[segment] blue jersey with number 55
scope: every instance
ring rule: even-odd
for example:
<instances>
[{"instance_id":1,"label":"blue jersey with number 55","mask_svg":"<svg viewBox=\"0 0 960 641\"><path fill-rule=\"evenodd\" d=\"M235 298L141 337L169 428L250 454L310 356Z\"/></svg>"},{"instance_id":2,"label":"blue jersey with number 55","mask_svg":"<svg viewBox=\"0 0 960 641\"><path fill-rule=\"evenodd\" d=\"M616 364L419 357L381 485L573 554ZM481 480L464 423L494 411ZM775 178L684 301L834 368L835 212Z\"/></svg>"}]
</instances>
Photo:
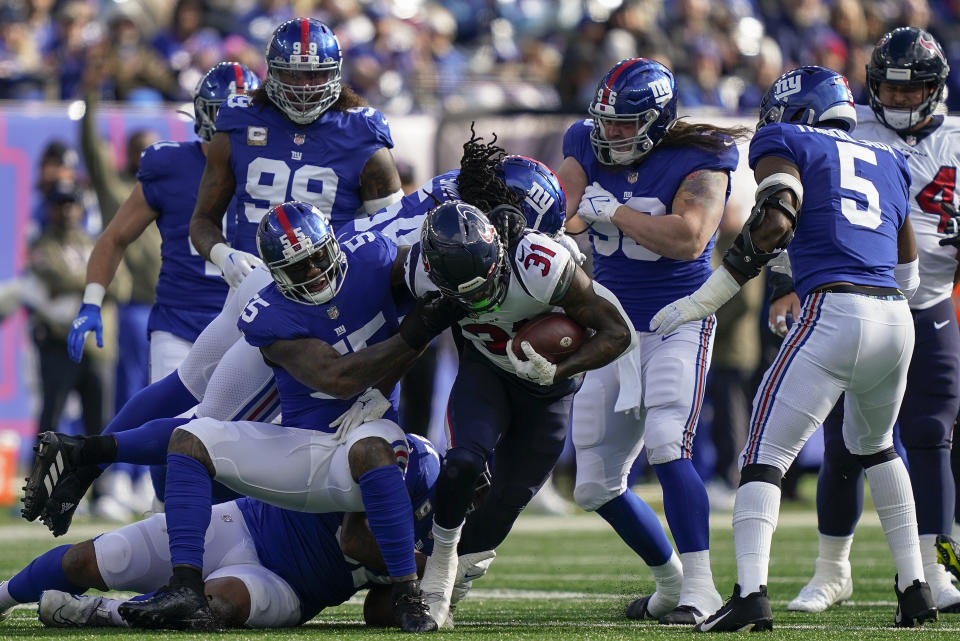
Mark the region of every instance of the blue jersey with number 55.
<instances>
[{"instance_id":1,"label":"blue jersey with number 55","mask_svg":"<svg viewBox=\"0 0 960 641\"><path fill-rule=\"evenodd\" d=\"M798 167L804 189L804 197L794 237L788 249L797 294L802 299L812 290L827 283L844 282L867 286L898 287L892 271L898 260L897 241L898 233L909 211L910 174L904 156L886 144L858 140L839 129L780 123L764 126L755 134L750 145L749 161L752 169L765 155L785 158Z\"/></svg>"},{"instance_id":2,"label":"blue jersey with number 55","mask_svg":"<svg viewBox=\"0 0 960 641\"><path fill-rule=\"evenodd\" d=\"M329 217L334 230L361 213L360 178L365 164L379 148L393 148L388 123L380 112L370 107L353 108L343 111L327 110L313 123L302 126L296 125L270 103L254 104L248 96L230 96L219 110L216 125L217 131L229 134L231 149L230 162L236 182L235 195L227 214L237 220L236 235L230 242L233 247L257 255L256 230L261 219L271 207L292 200L309 201Z\"/></svg>"},{"instance_id":3,"label":"blue jersey with number 55","mask_svg":"<svg viewBox=\"0 0 960 641\"><path fill-rule=\"evenodd\" d=\"M341 354L357 351L368 345L383 341L397 332L400 314L391 287L391 271L397 256L397 245L376 232L365 232L339 242L346 256L348 267L338 294L326 304L314 305L302 304L284 297L272 282L248 302L239 319L238 326L248 343L259 348L280 340L314 338L324 341ZM284 426L335 432L328 424L349 408L356 398L339 399L307 387L282 368L274 367ZM393 407L384 417L397 422L397 389L389 397Z\"/></svg>"}]
</instances>

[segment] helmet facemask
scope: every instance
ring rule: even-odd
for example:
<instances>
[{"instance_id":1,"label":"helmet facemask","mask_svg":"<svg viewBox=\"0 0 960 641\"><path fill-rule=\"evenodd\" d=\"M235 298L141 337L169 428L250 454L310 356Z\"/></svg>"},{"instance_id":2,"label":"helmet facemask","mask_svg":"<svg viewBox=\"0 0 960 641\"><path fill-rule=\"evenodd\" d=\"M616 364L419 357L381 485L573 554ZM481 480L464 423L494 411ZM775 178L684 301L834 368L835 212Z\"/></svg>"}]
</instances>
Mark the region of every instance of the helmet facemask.
<instances>
[{"instance_id":1,"label":"helmet facemask","mask_svg":"<svg viewBox=\"0 0 960 641\"><path fill-rule=\"evenodd\" d=\"M882 80L877 82L871 78L868 82L871 101L875 103L879 108L874 110L878 117L886 126L897 131L906 131L912 129L921 123L932 114L940 98L936 98L938 86L937 82L923 81L908 83L898 83ZM920 85L920 90L923 97L919 103L907 106L892 106L880 100L881 86L883 82L896 87Z\"/></svg>"},{"instance_id":2,"label":"helmet facemask","mask_svg":"<svg viewBox=\"0 0 960 641\"><path fill-rule=\"evenodd\" d=\"M284 112L289 119L298 124L308 124L314 122L325 111L337 101L341 92L341 61L319 61L316 56L298 56L312 61L293 63L277 59L269 60L267 76L264 86L267 94L271 101Z\"/></svg>"},{"instance_id":3,"label":"helmet facemask","mask_svg":"<svg viewBox=\"0 0 960 641\"><path fill-rule=\"evenodd\" d=\"M278 289L286 298L303 304L318 305L327 303L338 293L349 265L335 238L331 234L318 245L314 244L310 238L302 238L296 245L284 249L284 259L266 263L277 285Z\"/></svg>"},{"instance_id":4,"label":"helmet facemask","mask_svg":"<svg viewBox=\"0 0 960 641\"><path fill-rule=\"evenodd\" d=\"M592 111L594 125L591 135L591 141L598 158L603 164L614 165L627 165L639 162L655 145L647 133L660 116L660 110L652 108L638 114L615 115L602 115ZM605 123L630 123L634 124L632 136L615 139L608 139Z\"/></svg>"}]
</instances>

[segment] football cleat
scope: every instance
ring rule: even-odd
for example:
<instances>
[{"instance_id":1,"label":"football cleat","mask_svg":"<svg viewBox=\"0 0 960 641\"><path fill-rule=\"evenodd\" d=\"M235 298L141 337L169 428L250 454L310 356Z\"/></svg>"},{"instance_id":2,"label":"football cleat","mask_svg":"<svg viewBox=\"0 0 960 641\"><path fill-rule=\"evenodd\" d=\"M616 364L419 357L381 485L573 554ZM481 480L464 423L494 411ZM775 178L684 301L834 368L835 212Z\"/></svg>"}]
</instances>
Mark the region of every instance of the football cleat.
<instances>
[{"instance_id":1,"label":"football cleat","mask_svg":"<svg viewBox=\"0 0 960 641\"><path fill-rule=\"evenodd\" d=\"M773 629L773 619L771 607L767 591L767 586L761 585L759 591L741 597L741 586L736 583L732 597L719 610L695 626L695 632L769 631Z\"/></svg>"},{"instance_id":2,"label":"football cleat","mask_svg":"<svg viewBox=\"0 0 960 641\"><path fill-rule=\"evenodd\" d=\"M833 604L842 602L847 600L852 596L853 586L852 578L849 574L845 577L837 576L826 576L820 573L815 573L814 577L802 588L796 597L787 604L787 610L794 611L816 613L823 612Z\"/></svg>"},{"instance_id":3,"label":"football cleat","mask_svg":"<svg viewBox=\"0 0 960 641\"><path fill-rule=\"evenodd\" d=\"M392 584L392 592L393 613L402 631L415 633L430 632L438 630L438 624L431 616L418 580L412 580Z\"/></svg>"},{"instance_id":4,"label":"football cleat","mask_svg":"<svg viewBox=\"0 0 960 641\"><path fill-rule=\"evenodd\" d=\"M54 536L60 536L66 533L71 525L74 514L80 502L92 484L101 475L102 470L94 465L86 465L75 468L61 477L51 493L50 497L41 513L41 520Z\"/></svg>"},{"instance_id":5,"label":"football cleat","mask_svg":"<svg viewBox=\"0 0 960 641\"><path fill-rule=\"evenodd\" d=\"M0 623L8 619L12 613L14 607L12 606L8 608L0 611ZM0 589L8 582L6 581L0 581Z\"/></svg>"},{"instance_id":6,"label":"football cleat","mask_svg":"<svg viewBox=\"0 0 960 641\"><path fill-rule=\"evenodd\" d=\"M898 582L895 577L895 591L898 603L895 615L895 626L900 627L919 627L926 621L936 621L938 617L938 611L936 607L928 584L917 579L901 593L898 586Z\"/></svg>"},{"instance_id":7,"label":"football cleat","mask_svg":"<svg viewBox=\"0 0 960 641\"><path fill-rule=\"evenodd\" d=\"M685 604L679 605L659 618L658 622L663 625L694 625L706 619L707 615L698 608L692 605Z\"/></svg>"},{"instance_id":8,"label":"football cleat","mask_svg":"<svg viewBox=\"0 0 960 641\"><path fill-rule=\"evenodd\" d=\"M60 478L75 468L74 458L81 444L83 439L48 431L39 435L34 450L36 454L30 476L26 479L21 516L29 522L40 516Z\"/></svg>"},{"instance_id":9,"label":"football cleat","mask_svg":"<svg viewBox=\"0 0 960 641\"><path fill-rule=\"evenodd\" d=\"M936 539L936 545L938 561L960 582L960 545L950 537L946 535L938 535Z\"/></svg>"},{"instance_id":10,"label":"football cleat","mask_svg":"<svg viewBox=\"0 0 960 641\"><path fill-rule=\"evenodd\" d=\"M651 614L648 608L649 602L653 595L646 595L635 600L628 605L625 612L625 616L630 619L639 620L657 620L657 617Z\"/></svg>"},{"instance_id":11,"label":"football cleat","mask_svg":"<svg viewBox=\"0 0 960 641\"><path fill-rule=\"evenodd\" d=\"M38 618L46 627L65 628L110 627L121 627L111 621L108 605L111 600L102 596L91 596L77 595L56 590L47 590L42 593L38 606Z\"/></svg>"},{"instance_id":12,"label":"football cleat","mask_svg":"<svg viewBox=\"0 0 960 641\"><path fill-rule=\"evenodd\" d=\"M120 616L133 627L156 629L200 630L211 631L219 628L204 594L202 581L183 580L175 574L168 585L160 589L150 599L124 602L118 609Z\"/></svg>"}]
</instances>

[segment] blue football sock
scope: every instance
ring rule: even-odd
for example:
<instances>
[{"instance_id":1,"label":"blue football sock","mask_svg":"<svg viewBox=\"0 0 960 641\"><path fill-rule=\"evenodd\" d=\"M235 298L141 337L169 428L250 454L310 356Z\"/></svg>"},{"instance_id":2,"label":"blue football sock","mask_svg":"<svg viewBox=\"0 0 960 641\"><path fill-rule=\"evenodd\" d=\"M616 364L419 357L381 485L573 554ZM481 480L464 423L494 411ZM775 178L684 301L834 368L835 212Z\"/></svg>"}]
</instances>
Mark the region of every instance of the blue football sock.
<instances>
[{"instance_id":1,"label":"blue football sock","mask_svg":"<svg viewBox=\"0 0 960 641\"><path fill-rule=\"evenodd\" d=\"M620 536L644 561L649 566L659 566L666 562L672 554L672 547L655 513L645 502L628 489L625 493L611 500L595 511L608 522Z\"/></svg>"},{"instance_id":2,"label":"blue football sock","mask_svg":"<svg viewBox=\"0 0 960 641\"><path fill-rule=\"evenodd\" d=\"M690 459L679 459L663 464L652 465L662 489L665 515L679 553L695 552L709 549L709 505L706 490Z\"/></svg>"},{"instance_id":3,"label":"blue football sock","mask_svg":"<svg viewBox=\"0 0 960 641\"><path fill-rule=\"evenodd\" d=\"M187 423L191 419L183 418L163 418L150 421L134 429L118 432L114 436L117 446L116 461L142 465L154 465L166 463L167 448L171 434L178 427Z\"/></svg>"},{"instance_id":4,"label":"blue football sock","mask_svg":"<svg viewBox=\"0 0 960 641\"><path fill-rule=\"evenodd\" d=\"M818 530L821 534L837 537L846 537L852 535L863 510L863 469L859 460L843 448L842 452L832 453L827 450L821 464L817 484L816 500L818 523Z\"/></svg>"},{"instance_id":5,"label":"blue football sock","mask_svg":"<svg viewBox=\"0 0 960 641\"><path fill-rule=\"evenodd\" d=\"M165 509L172 565L190 565L200 569L203 565L204 537L211 520L211 477L205 466L194 458L183 454L171 453L167 455L167 467L165 501ZM402 478L399 485L403 487Z\"/></svg>"},{"instance_id":6,"label":"blue football sock","mask_svg":"<svg viewBox=\"0 0 960 641\"><path fill-rule=\"evenodd\" d=\"M948 536L951 532L956 490L951 468L950 450L946 448L922 448L908 447L906 451L909 462L910 477L915 501L918 530L919 534L944 534Z\"/></svg>"},{"instance_id":7,"label":"blue football sock","mask_svg":"<svg viewBox=\"0 0 960 641\"><path fill-rule=\"evenodd\" d=\"M62 570L62 557L73 546L69 545L62 545L46 552L35 559L25 568L10 579L7 588L11 597L20 603L30 603L39 601L41 595L44 590L58 590L78 594L83 592L88 588L76 585L69 581Z\"/></svg>"},{"instance_id":8,"label":"blue football sock","mask_svg":"<svg viewBox=\"0 0 960 641\"><path fill-rule=\"evenodd\" d=\"M415 574L417 570L413 551L414 547L414 528L411 502L405 486L401 470L395 465L387 465L370 470L359 477L359 483L369 526L379 547L390 577L398 577Z\"/></svg>"}]
</instances>

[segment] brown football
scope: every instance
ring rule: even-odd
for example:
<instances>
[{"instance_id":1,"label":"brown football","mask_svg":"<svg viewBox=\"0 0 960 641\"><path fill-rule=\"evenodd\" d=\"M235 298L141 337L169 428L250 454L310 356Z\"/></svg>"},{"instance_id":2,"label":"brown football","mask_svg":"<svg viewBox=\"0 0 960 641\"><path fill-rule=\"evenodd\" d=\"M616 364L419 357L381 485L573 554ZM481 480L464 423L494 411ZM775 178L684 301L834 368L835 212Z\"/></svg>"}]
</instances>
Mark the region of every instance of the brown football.
<instances>
[{"instance_id":1,"label":"brown football","mask_svg":"<svg viewBox=\"0 0 960 641\"><path fill-rule=\"evenodd\" d=\"M563 313L555 312L547 312L529 320L521 326L513 340L512 347L514 354L522 361L528 360L521 347L521 341L528 341L534 349L552 363L556 364L562 361L581 346L585 337L585 331L583 327Z\"/></svg>"}]
</instances>

